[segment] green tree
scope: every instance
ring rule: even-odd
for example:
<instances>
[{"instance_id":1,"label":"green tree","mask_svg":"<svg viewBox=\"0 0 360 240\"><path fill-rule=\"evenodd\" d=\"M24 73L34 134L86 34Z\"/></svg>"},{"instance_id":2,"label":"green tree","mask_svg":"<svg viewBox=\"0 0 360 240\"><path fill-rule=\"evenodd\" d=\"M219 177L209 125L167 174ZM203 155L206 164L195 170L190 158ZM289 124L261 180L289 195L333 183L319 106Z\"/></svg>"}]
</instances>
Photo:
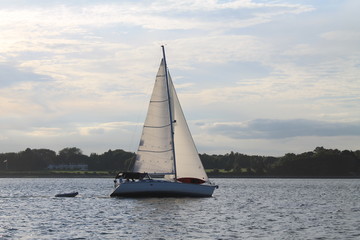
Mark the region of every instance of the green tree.
<instances>
[{"instance_id":1,"label":"green tree","mask_svg":"<svg viewBox=\"0 0 360 240\"><path fill-rule=\"evenodd\" d=\"M59 151L59 153L57 157L57 163L60 164L81 164L86 163L88 157L82 153L82 150L78 148L74 147L68 147Z\"/></svg>"}]
</instances>

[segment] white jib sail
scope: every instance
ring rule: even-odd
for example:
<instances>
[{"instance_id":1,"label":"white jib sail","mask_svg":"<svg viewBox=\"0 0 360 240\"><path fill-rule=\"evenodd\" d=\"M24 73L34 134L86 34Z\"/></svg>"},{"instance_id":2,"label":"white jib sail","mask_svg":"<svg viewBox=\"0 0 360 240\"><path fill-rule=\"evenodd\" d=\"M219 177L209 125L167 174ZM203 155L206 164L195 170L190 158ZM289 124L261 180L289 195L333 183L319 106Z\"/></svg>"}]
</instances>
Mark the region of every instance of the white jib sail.
<instances>
[{"instance_id":1,"label":"white jib sail","mask_svg":"<svg viewBox=\"0 0 360 240\"><path fill-rule=\"evenodd\" d=\"M177 178L194 178L201 179L208 182L208 178L201 161L190 131L189 129L184 115L178 98L171 78L169 73L169 86L171 94L173 106L174 122L174 133L175 153L177 176Z\"/></svg>"}]
</instances>

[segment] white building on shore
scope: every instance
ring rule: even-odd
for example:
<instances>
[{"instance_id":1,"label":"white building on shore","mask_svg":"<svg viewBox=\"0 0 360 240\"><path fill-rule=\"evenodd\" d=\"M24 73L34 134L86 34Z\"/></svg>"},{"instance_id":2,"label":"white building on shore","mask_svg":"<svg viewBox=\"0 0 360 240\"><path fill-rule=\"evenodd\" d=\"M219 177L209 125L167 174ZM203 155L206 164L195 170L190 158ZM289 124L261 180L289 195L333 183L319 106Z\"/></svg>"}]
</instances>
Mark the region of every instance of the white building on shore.
<instances>
[{"instance_id":1,"label":"white building on shore","mask_svg":"<svg viewBox=\"0 0 360 240\"><path fill-rule=\"evenodd\" d=\"M86 164L51 164L46 168L49 170L80 170L84 171L88 170L88 165Z\"/></svg>"}]
</instances>

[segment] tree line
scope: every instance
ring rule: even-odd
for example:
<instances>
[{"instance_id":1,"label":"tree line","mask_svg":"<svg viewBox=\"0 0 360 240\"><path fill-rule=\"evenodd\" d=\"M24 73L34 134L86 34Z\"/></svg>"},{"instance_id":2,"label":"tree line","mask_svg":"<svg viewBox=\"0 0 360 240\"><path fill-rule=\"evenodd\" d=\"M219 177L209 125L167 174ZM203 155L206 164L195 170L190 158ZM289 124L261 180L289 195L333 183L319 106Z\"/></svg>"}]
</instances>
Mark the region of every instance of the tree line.
<instances>
[{"instance_id":1,"label":"tree line","mask_svg":"<svg viewBox=\"0 0 360 240\"><path fill-rule=\"evenodd\" d=\"M56 153L55 151L47 149L33 149L27 148L26 150L15 153L4 153L0 154L0 170L19 171L35 171L47 169L49 165L70 165L87 164L90 171L115 171L117 170L124 171L128 170L132 163L134 157L134 153L123 151L125 150L109 150L101 154L92 153L88 156L84 154L81 149L74 147L65 148Z\"/></svg>"},{"instance_id":2,"label":"tree line","mask_svg":"<svg viewBox=\"0 0 360 240\"><path fill-rule=\"evenodd\" d=\"M331 149L326 149L322 147L317 147L313 151L305 152L300 154L288 153L280 157L249 155L231 152L223 155L215 155L199 154L205 169L210 169L210 174L236 175L239 176L295 176L360 176L360 150L355 151ZM120 149L107 151L102 154L97 154L93 153L89 156L84 154L81 149L74 147L61 149L58 153L48 149L32 149L28 148L17 153L0 153L0 170L19 171L34 171L47 169L49 165L70 164L88 164L88 171L127 171L132 168L135 158L135 154Z\"/></svg>"},{"instance_id":3,"label":"tree line","mask_svg":"<svg viewBox=\"0 0 360 240\"><path fill-rule=\"evenodd\" d=\"M354 151L345 150L341 151L337 149L326 149L323 147L316 147L313 151L305 152L300 154L288 153L281 157L257 156L251 156L233 152L223 155L213 155L201 154L200 156L204 164L204 167L214 169L214 173L220 173L220 169L224 170L225 174L230 174L254 176L271 176L290 177L303 176L308 177L315 176L349 176L347 177L355 176L360 177L360 150Z\"/></svg>"}]
</instances>

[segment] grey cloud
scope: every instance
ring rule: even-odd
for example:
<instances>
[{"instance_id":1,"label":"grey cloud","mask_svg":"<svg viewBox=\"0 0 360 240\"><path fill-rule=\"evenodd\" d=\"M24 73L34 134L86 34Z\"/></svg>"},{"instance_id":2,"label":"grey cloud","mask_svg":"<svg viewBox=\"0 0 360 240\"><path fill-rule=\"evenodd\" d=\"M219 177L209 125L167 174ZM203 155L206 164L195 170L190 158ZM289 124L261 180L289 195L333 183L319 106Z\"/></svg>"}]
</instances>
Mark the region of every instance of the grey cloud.
<instances>
[{"instance_id":1,"label":"grey cloud","mask_svg":"<svg viewBox=\"0 0 360 240\"><path fill-rule=\"evenodd\" d=\"M90 134L97 135L101 135L105 133L105 129L101 128L93 128L95 129L90 129L89 132Z\"/></svg>"},{"instance_id":2,"label":"grey cloud","mask_svg":"<svg viewBox=\"0 0 360 240\"><path fill-rule=\"evenodd\" d=\"M51 78L47 76L21 70L18 69L14 67L2 64L0 66L0 88L8 87L14 85L15 83L22 82L32 82L47 81L51 80Z\"/></svg>"},{"instance_id":3,"label":"grey cloud","mask_svg":"<svg viewBox=\"0 0 360 240\"><path fill-rule=\"evenodd\" d=\"M360 136L360 122L333 122L299 119L284 120L270 119L257 119L244 123L224 123L216 124L209 128L209 131L216 134L226 135L236 139L275 139L296 137L305 136L316 136L320 137L339 136Z\"/></svg>"}]
</instances>

